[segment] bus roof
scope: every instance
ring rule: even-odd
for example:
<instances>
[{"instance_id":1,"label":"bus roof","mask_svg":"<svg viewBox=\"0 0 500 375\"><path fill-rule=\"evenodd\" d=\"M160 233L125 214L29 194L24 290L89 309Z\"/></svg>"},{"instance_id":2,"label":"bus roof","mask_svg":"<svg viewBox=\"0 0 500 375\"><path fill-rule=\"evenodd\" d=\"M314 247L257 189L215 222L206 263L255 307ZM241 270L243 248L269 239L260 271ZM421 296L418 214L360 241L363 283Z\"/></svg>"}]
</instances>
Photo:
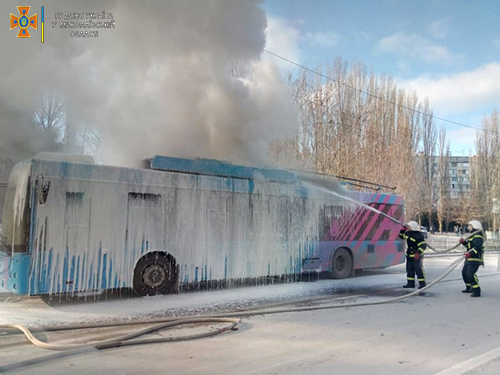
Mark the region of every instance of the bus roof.
<instances>
[{"instance_id":1,"label":"bus roof","mask_svg":"<svg viewBox=\"0 0 500 375\"><path fill-rule=\"evenodd\" d=\"M89 155L83 154L67 154L51 152L39 152L33 159L53 161L73 162L84 163L95 164L93 157Z\"/></svg>"},{"instance_id":2,"label":"bus roof","mask_svg":"<svg viewBox=\"0 0 500 375\"><path fill-rule=\"evenodd\" d=\"M265 180L286 183L293 183L297 182L297 176L293 173L284 170L276 169L264 169L231 164L230 162L226 162L210 159L189 159L161 156L157 155L152 158L150 162L150 168L154 170L160 170L196 174L210 175L217 176L256 180Z\"/></svg>"},{"instance_id":3,"label":"bus roof","mask_svg":"<svg viewBox=\"0 0 500 375\"><path fill-rule=\"evenodd\" d=\"M233 183L218 184L212 181L207 185L217 190L228 190L234 192L253 192L255 186L253 182L265 183L269 182L294 186L295 192L298 196L321 196L329 191L335 191L342 194L348 193L348 195L362 201L386 202L388 198L393 205L400 198L393 194L364 192L348 190L344 183L340 182L333 177L305 172L291 172L279 169L268 169L236 165L222 161L210 159L188 159L156 155L151 159L146 160L149 164L149 168L132 168L92 163L92 157L86 158L85 157L51 153L49 154L40 154L32 159L37 165L43 164L48 177L60 176L60 177L86 180L91 179L100 181L130 183L142 185L153 184L161 185L165 182L160 180L163 172L179 173L198 178L203 176L230 179L234 179ZM318 189L314 194L311 189Z\"/></svg>"}]
</instances>

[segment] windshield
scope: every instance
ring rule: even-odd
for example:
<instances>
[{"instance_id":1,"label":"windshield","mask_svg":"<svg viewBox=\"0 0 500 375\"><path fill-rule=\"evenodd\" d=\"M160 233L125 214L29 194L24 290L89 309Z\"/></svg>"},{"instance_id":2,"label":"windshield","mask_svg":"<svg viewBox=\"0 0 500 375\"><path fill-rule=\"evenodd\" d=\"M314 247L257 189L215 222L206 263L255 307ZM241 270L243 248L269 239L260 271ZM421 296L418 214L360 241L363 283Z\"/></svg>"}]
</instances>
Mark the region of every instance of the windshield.
<instances>
[{"instance_id":1,"label":"windshield","mask_svg":"<svg viewBox=\"0 0 500 375\"><path fill-rule=\"evenodd\" d=\"M15 166L10 176L4 203L0 236L0 251L10 254L20 252L27 252L28 248L30 217L29 206L30 184L31 162L22 162Z\"/></svg>"}]
</instances>

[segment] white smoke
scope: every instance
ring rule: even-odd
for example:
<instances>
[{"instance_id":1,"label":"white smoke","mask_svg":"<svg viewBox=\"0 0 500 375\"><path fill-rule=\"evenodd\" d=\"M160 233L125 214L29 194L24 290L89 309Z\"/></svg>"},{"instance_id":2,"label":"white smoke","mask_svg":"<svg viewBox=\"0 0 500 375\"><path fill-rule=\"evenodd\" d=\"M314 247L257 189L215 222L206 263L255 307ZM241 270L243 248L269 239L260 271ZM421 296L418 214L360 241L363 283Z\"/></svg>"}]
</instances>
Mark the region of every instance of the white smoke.
<instances>
[{"instance_id":1,"label":"white smoke","mask_svg":"<svg viewBox=\"0 0 500 375\"><path fill-rule=\"evenodd\" d=\"M157 154L185 157L203 157L224 159L242 163L260 163L266 159L268 142L292 133L297 119L288 89L276 67L260 60L265 44L266 15L259 1L212 0L208 1L98 1L72 2L52 0L33 5L30 14L39 13L42 4L45 8L45 42L40 44L40 31L30 30L32 39L17 39L17 30L0 32L0 42L7 58L0 59L0 70L5 73L0 78L0 109L15 113L22 113L33 106L45 90L52 90L66 99L68 121L73 125L84 124L99 129L102 144L97 157L106 164L137 165L144 159ZM55 12L102 12L113 13L115 29L99 29L99 38L70 38L71 29L52 28L52 23L66 20L56 20ZM17 3L9 0L0 5L1 14L17 13ZM1 116L0 128L17 129L16 119ZM10 143L12 135L0 140L0 146ZM234 66L243 67L242 71L235 73Z\"/></svg>"}]
</instances>

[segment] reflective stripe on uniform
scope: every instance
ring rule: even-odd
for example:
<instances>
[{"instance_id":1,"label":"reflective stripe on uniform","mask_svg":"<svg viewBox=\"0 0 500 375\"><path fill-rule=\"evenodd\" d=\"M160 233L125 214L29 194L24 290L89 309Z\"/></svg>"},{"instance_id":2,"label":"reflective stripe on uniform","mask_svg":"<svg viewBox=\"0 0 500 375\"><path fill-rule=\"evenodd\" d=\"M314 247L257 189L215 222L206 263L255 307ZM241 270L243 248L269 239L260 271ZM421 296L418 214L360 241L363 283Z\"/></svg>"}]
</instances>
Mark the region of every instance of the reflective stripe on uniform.
<instances>
[{"instance_id":1,"label":"reflective stripe on uniform","mask_svg":"<svg viewBox=\"0 0 500 375\"><path fill-rule=\"evenodd\" d=\"M426 252L425 251L425 249L424 249L420 246L427 244L425 243L427 242L423 241L417 244L418 248L418 250L422 253Z\"/></svg>"}]
</instances>

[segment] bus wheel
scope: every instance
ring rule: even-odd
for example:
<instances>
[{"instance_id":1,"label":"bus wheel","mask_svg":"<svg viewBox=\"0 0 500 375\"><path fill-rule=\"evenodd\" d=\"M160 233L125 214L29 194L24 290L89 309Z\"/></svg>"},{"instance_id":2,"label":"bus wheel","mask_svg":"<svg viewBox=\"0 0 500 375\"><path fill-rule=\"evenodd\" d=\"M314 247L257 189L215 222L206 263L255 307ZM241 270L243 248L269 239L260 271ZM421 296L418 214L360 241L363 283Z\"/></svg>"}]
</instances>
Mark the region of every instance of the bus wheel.
<instances>
[{"instance_id":1,"label":"bus wheel","mask_svg":"<svg viewBox=\"0 0 500 375\"><path fill-rule=\"evenodd\" d=\"M163 252L152 252L144 255L138 262L134 270L133 287L135 293L142 296L165 294L172 292L176 282L176 269L175 260L167 254Z\"/></svg>"},{"instance_id":2,"label":"bus wheel","mask_svg":"<svg viewBox=\"0 0 500 375\"><path fill-rule=\"evenodd\" d=\"M353 263L352 257L348 250L344 249L345 248L341 248L336 250L332 257L331 274L332 278L337 279L342 279L347 277L351 274Z\"/></svg>"}]
</instances>

